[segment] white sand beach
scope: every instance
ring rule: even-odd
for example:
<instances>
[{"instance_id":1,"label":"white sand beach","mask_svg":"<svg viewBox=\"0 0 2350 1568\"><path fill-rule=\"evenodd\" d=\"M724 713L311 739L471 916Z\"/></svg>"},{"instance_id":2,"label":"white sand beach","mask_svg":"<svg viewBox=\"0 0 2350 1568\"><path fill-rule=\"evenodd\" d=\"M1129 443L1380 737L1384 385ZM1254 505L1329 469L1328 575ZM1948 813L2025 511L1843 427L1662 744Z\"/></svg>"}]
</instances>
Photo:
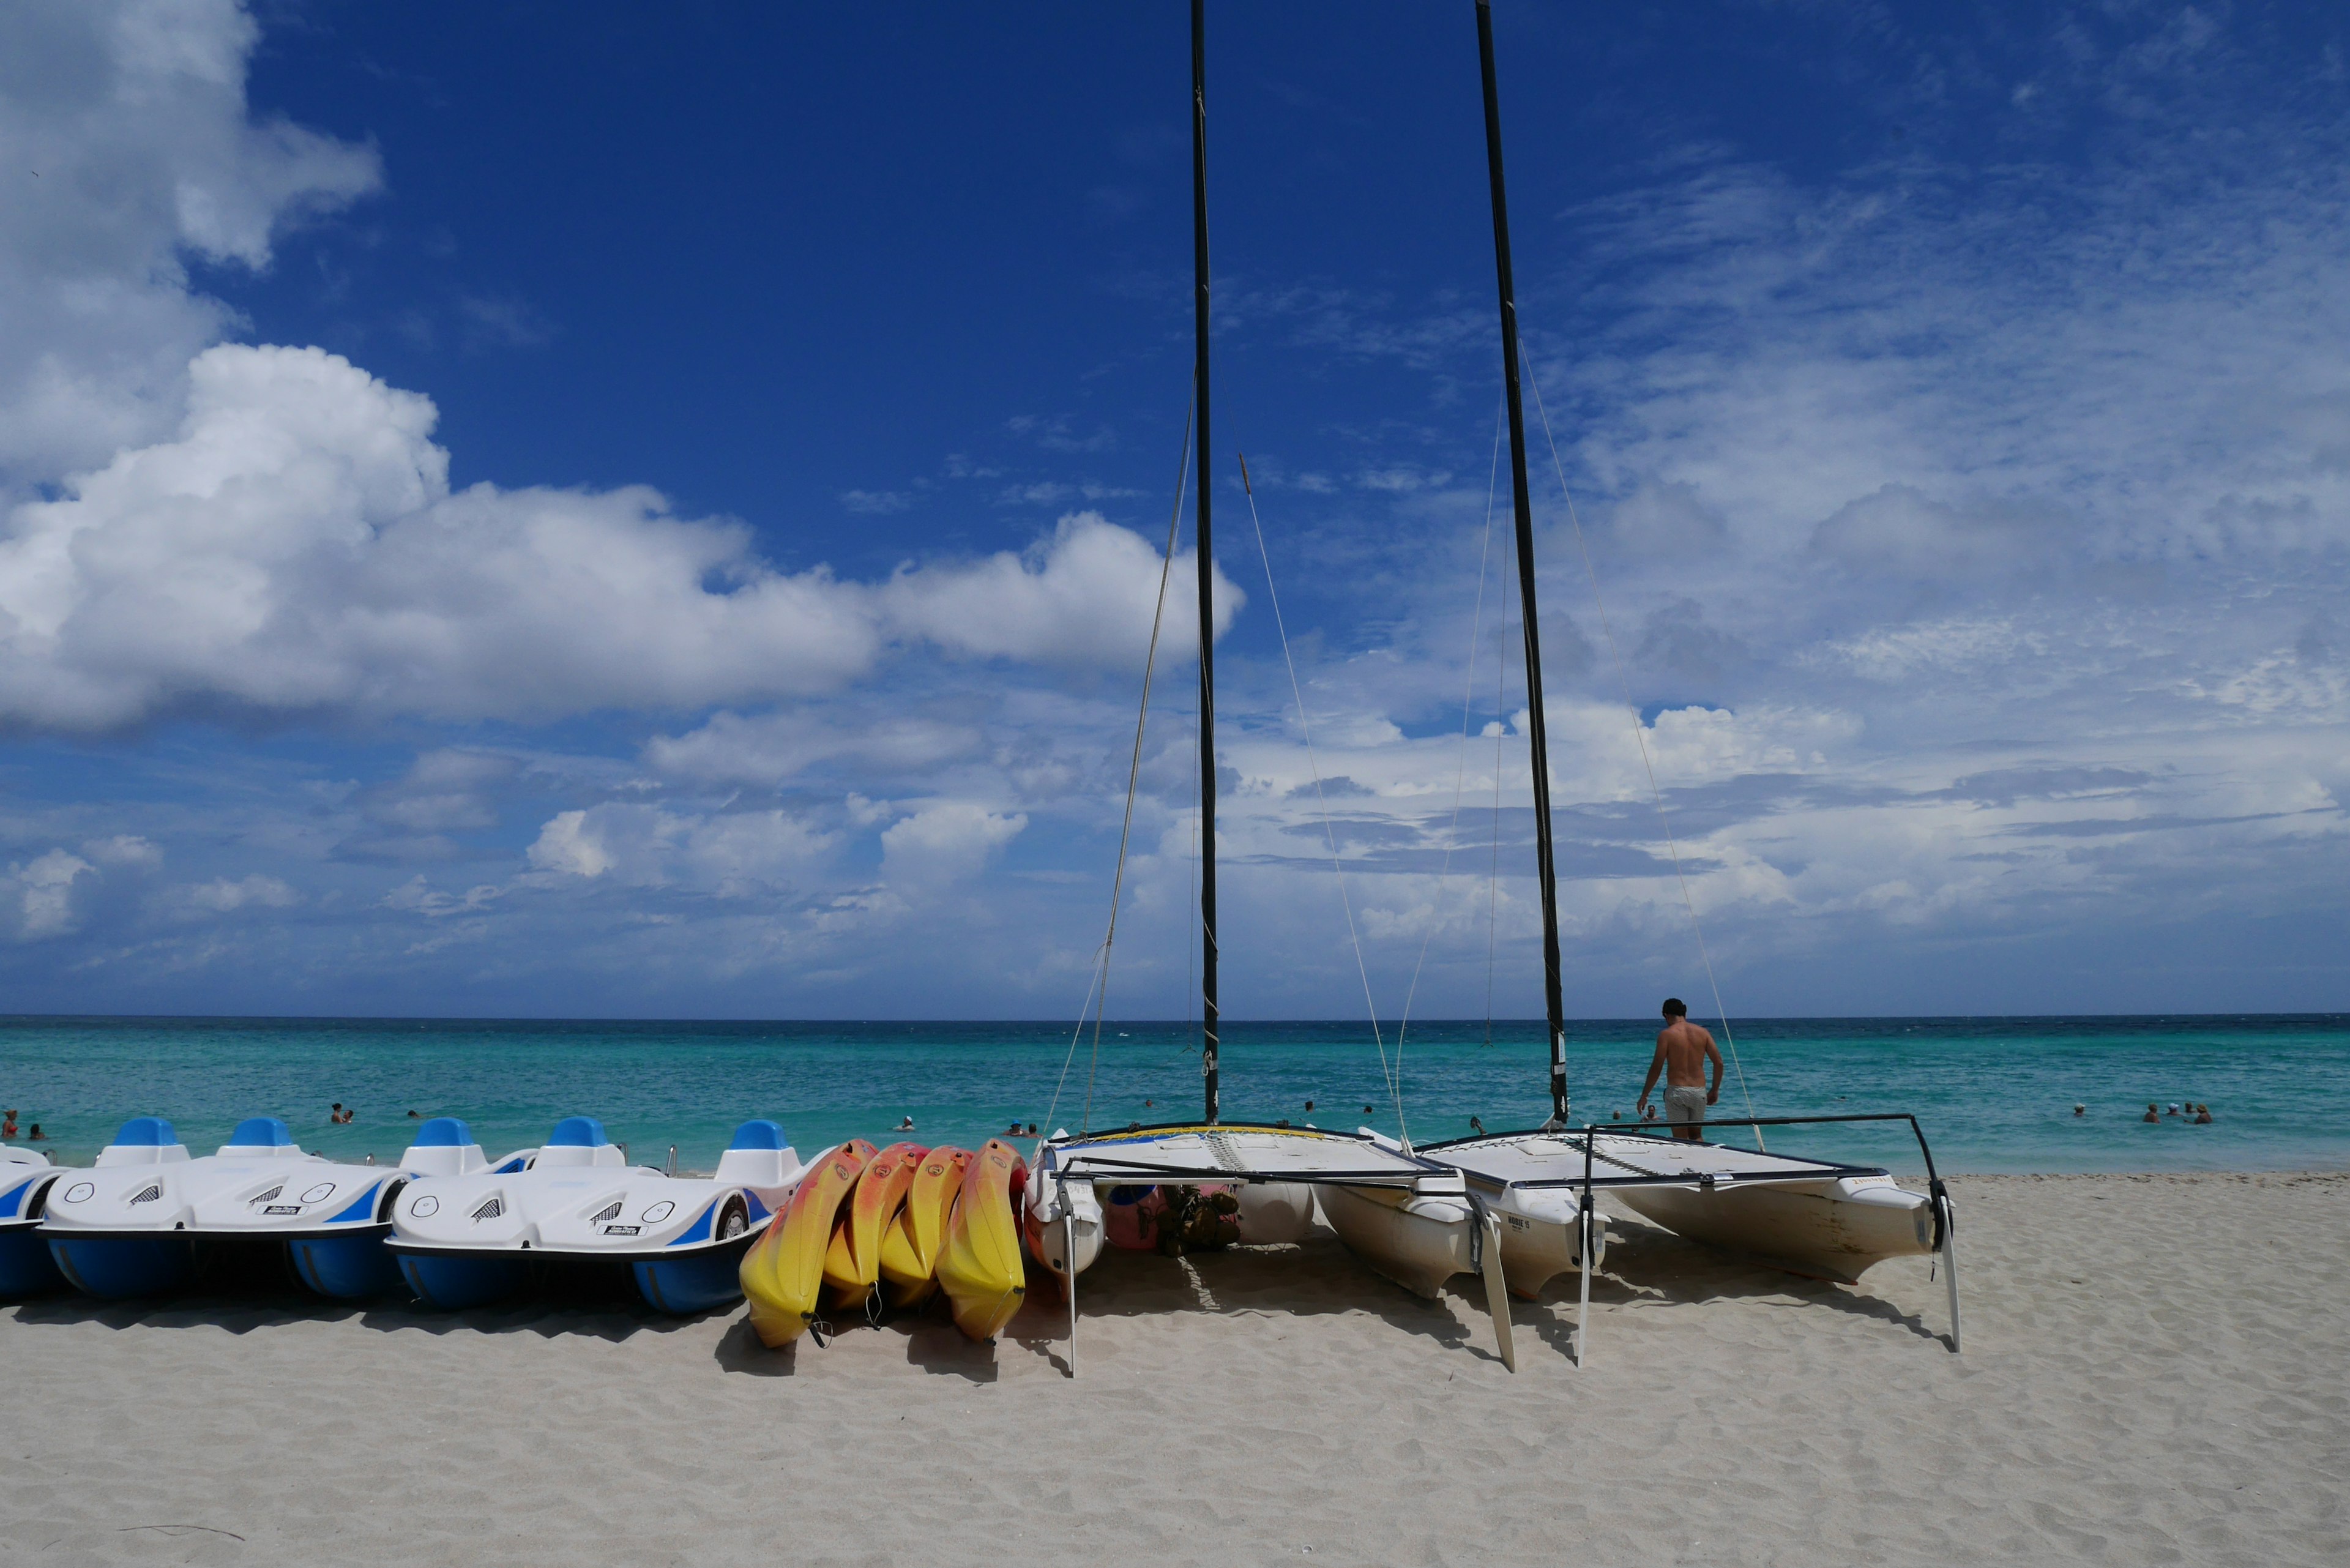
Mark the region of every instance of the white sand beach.
<instances>
[{"instance_id":1,"label":"white sand beach","mask_svg":"<svg viewBox=\"0 0 2350 1568\"><path fill-rule=\"evenodd\" d=\"M1367 1275L1333 1241L1181 1262L1113 1253L1086 1279L1074 1382L1058 1304L1033 1302L994 1350L965 1345L941 1320L853 1332L780 1355L760 1349L735 1310L681 1323L633 1310L522 1307L448 1317L270 1298L127 1307L60 1297L0 1311L0 1373L12 1431L0 1563L910 1564L937 1561L1395 1563L2328 1563L2350 1562L2350 1174L1960 1179L1965 1355L1948 1353L1943 1293L1920 1260L1883 1264L1857 1289L1811 1282L1728 1260L1626 1220L1599 1283L1589 1368L1565 1356L1573 1280L1515 1309L1521 1370L1503 1370L1475 1287L1426 1304Z\"/></svg>"}]
</instances>

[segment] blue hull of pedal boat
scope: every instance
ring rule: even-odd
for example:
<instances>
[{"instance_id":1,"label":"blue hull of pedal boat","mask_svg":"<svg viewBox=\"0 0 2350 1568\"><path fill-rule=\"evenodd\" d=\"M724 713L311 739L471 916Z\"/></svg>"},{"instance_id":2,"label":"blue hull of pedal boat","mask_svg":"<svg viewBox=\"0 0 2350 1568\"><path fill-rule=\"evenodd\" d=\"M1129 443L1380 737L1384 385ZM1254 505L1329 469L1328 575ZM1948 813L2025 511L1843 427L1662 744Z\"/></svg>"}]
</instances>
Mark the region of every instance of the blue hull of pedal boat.
<instances>
[{"instance_id":1,"label":"blue hull of pedal boat","mask_svg":"<svg viewBox=\"0 0 2350 1568\"><path fill-rule=\"evenodd\" d=\"M527 1255L430 1254L403 1251L395 1254L398 1269L409 1291L424 1306L453 1311L490 1304L523 1293L532 1282L533 1260Z\"/></svg>"},{"instance_id":2,"label":"blue hull of pedal boat","mask_svg":"<svg viewBox=\"0 0 2350 1568\"><path fill-rule=\"evenodd\" d=\"M197 1271L193 1242L184 1236L148 1237L78 1236L68 1240L51 1237L47 1243L52 1258L68 1283L82 1293L106 1299L124 1299L179 1293L192 1283Z\"/></svg>"},{"instance_id":3,"label":"blue hull of pedal boat","mask_svg":"<svg viewBox=\"0 0 2350 1568\"><path fill-rule=\"evenodd\" d=\"M0 1227L0 1300L19 1300L63 1289L67 1283L47 1247L38 1234L36 1221Z\"/></svg>"},{"instance_id":4,"label":"blue hull of pedal boat","mask_svg":"<svg viewBox=\"0 0 2350 1568\"><path fill-rule=\"evenodd\" d=\"M15 1300L63 1289L65 1282L38 1232L39 1216L51 1185L64 1173L39 1152L0 1146L0 1300Z\"/></svg>"},{"instance_id":5,"label":"blue hull of pedal boat","mask_svg":"<svg viewBox=\"0 0 2350 1568\"><path fill-rule=\"evenodd\" d=\"M401 1272L384 1243L391 1229L388 1223L368 1226L362 1234L292 1240L286 1243L288 1258L302 1283L317 1294L334 1299L363 1299L392 1292L401 1285Z\"/></svg>"}]
</instances>

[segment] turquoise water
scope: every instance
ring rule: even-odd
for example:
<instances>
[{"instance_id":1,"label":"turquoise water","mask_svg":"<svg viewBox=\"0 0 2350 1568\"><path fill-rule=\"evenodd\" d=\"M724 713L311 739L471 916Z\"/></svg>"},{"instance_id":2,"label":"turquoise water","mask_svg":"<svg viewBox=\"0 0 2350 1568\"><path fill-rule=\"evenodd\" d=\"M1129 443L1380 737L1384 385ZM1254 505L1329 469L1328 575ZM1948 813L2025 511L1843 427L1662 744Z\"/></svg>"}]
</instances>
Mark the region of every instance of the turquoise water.
<instances>
[{"instance_id":1,"label":"turquoise water","mask_svg":"<svg viewBox=\"0 0 2350 1568\"><path fill-rule=\"evenodd\" d=\"M209 1152L243 1116L282 1116L306 1147L339 1158L396 1158L415 1124L405 1113L463 1116L492 1154L537 1143L559 1116L595 1115L635 1160L709 1169L740 1119L773 1116L804 1153L852 1135L882 1140L910 1114L922 1141L973 1143L1018 1121L1079 1127L1101 1127L1197 1116L1200 1061L1185 1026L1130 1023L1105 1027L1097 1066L1087 1036L1054 1106L1070 1026L1019 1023L695 1023L325 1020L0 1018L0 1102L50 1134L53 1158L85 1162L130 1115L168 1116L195 1152ZM2133 1018L1775 1020L1738 1024L1735 1042L1757 1116L1906 1110L1918 1116L1942 1168L1974 1172L2294 1168L2350 1166L2350 1014ZM1358 1023L1231 1022L1223 1033L1223 1116L1396 1129L1397 1118L1367 1029ZM1421 1142L1464 1135L1472 1114L1492 1129L1535 1125L1546 1114L1542 1024L1416 1023L1404 1048L1401 1097L1411 1137ZM1569 1026L1576 1119L1629 1116L1652 1046L1654 1023L1586 1021ZM1906 1129L1768 1130L1771 1146L1918 1169L1920 1160ZM2215 1124L2141 1123L2147 1101L2209 1103ZM329 1103L356 1106L354 1125L328 1126ZM1744 1114L1735 1075L1720 1109Z\"/></svg>"}]
</instances>

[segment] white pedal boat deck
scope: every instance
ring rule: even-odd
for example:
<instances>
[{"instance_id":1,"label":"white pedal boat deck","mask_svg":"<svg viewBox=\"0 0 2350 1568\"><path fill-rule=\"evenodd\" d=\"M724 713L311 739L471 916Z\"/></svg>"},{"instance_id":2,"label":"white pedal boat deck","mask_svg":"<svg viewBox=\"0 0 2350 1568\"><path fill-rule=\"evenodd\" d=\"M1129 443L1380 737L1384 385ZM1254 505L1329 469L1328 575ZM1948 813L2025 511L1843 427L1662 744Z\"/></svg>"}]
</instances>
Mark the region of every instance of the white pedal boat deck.
<instances>
[{"instance_id":1,"label":"white pedal boat deck","mask_svg":"<svg viewBox=\"0 0 2350 1568\"><path fill-rule=\"evenodd\" d=\"M427 1304L452 1310L482 1304L529 1289L560 1270L624 1271L645 1301L658 1310L688 1314L738 1299L740 1262L761 1224L795 1188L804 1169L777 1123L757 1119L740 1126L712 1178L675 1177L650 1168L630 1167L595 1118L575 1116L557 1124L546 1145L485 1168L421 1179L395 1204L390 1249L411 1290Z\"/></svg>"}]
</instances>

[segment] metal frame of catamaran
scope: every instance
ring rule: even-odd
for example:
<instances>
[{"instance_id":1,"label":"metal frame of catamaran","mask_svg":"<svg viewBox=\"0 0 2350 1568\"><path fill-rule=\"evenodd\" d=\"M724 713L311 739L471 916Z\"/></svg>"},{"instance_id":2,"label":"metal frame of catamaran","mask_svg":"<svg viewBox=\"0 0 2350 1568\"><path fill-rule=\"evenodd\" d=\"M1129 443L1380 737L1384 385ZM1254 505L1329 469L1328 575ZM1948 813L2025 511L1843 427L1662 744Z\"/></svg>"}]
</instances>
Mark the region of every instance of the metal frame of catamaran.
<instances>
[{"instance_id":1,"label":"metal frame of catamaran","mask_svg":"<svg viewBox=\"0 0 2350 1568\"><path fill-rule=\"evenodd\" d=\"M1721 1144L1682 1140L1666 1131L1594 1124L1569 1131L1554 1127L1492 1133L1423 1147L1420 1157L1461 1169L1471 1185L1505 1199L1508 1195L1573 1190L1581 1221L1575 1243L1579 1258L1592 1255L1598 1192L1611 1192L1640 1212L1642 1194L1695 1194L1701 1204L1761 1190L1838 1200L1822 1190L1838 1186L1915 1195L1893 1186L1887 1168L1777 1154ZM1853 1113L1807 1116L1724 1118L1711 1125L1751 1127L1895 1122L1906 1124L1918 1146L1929 1185L1919 1219L1930 1219L1931 1229L1911 1248L1895 1235L1872 1247L1853 1232L1848 1214L1826 1224L1828 1251L1802 1256L1775 1255L1769 1231L1756 1227L1729 1244L1782 1268L1849 1280L1884 1256L1931 1254L1947 1283L1950 1350L1961 1349L1954 1208L1917 1117L1910 1113ZM1578 1366L1587 1360L1591 1269L1583 1269L1573 1343ZM1579 1171L1555 1176L1523 1174L1523 1168L1579 1165ZM1509 1160L1492 1158L1505 1151L1519 1154L1520 1174L1508 1173ZM1797 1250L1782 1243L1780 1255Z\"/></svg>"}]
</instances>

